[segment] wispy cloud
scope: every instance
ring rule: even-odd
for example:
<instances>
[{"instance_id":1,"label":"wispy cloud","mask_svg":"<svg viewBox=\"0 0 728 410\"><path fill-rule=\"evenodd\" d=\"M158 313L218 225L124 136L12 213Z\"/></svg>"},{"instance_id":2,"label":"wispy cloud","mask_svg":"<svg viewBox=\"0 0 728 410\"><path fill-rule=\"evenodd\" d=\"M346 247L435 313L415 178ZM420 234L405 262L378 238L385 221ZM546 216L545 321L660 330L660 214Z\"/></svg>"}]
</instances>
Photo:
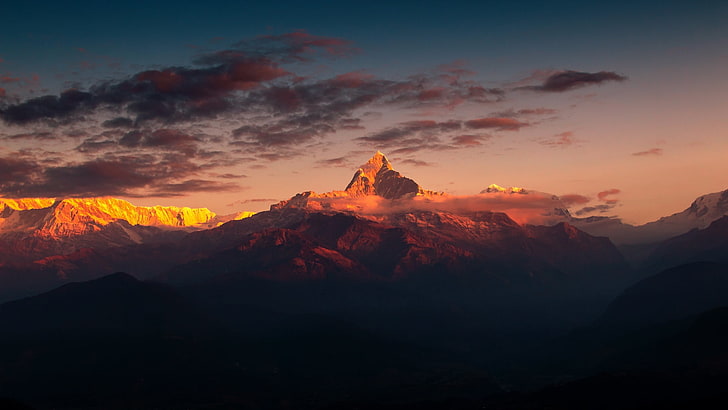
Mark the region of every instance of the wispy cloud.
<instances>
[{"instance_id":1,"label":"wispy cloud","mask_svg":"<svg viewBox=\"0 0 728 410\"><path fill-rule=\"evenodd\" d=\"M651 149L644 151L637 152L630 154L633 156L661 156L663 153L663 149L659 148L651 148Z\"/></svg>"},{"instance_id":2,"label":"wispy cloud","mask_svg":"<svg viewBox=\"0 0 728 410\"><path fill-rule=\"evenodd\" d=\"M568 131L557 134L550 138L545 138L538 140L539 144L547 146L554 148L564 148L572 145L575 143L574 136L573 132Z\"/></svg>"}]
</instances>

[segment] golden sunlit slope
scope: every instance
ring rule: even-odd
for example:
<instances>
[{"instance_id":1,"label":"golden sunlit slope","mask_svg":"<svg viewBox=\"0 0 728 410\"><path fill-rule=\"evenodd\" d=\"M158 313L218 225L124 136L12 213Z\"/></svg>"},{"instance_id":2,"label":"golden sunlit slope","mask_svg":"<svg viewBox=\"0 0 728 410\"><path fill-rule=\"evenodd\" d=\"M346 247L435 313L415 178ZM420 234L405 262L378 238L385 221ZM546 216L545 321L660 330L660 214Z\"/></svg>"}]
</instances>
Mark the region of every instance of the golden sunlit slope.
<instances>
[{"instance_id":1,"label":"golden sunlit slope","mask_svg":"<svg viewBox=\"0 0 728 410\"><path fill-rule=\"evenodd\" d=\"M0 232L33 232L34 236L51 237L63 237L79 235L101 230L105 226L115 222L124 221L131 225L183 228L188 227L199 227L219 219L215 213L205 208L174 207L156 206L152 207L136 206L124 200L107 197L93 198L53 199L44 198L0 199ZM250 216L250 213L243 213L233 216L235 220Z\"/></svg>"}]
</instances>

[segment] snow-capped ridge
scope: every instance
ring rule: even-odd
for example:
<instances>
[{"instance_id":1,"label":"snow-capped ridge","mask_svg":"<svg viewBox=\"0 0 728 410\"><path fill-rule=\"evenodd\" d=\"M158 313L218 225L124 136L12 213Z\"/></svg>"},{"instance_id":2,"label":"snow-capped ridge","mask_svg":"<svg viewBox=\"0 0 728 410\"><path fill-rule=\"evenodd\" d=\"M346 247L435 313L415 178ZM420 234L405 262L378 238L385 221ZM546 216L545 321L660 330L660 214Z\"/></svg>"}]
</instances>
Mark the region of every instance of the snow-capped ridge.
<instances>
[{"instance_id":1,"label":"snow-capped ridge","mask_svg":"<svg viewBox=\"0 0 728 410\"><path fill-rule=\"evenodd\" d=\"M227 218L220 217L208 209L170 206L136 206L125 200L109 197L96 197L92 198L36 198L0 199L0 233L21 232L37 237L50 238L70 237L99 231L110 224L125 223L132 226L147 226L173 228L202 228L211 223L218 224L231 219L240 219L250 216L252 213L242 213L231 215Z\"/></svg>"},{"instance_id":2,"label":"snow-capped ridge","mask_svg":"<svg viewBox=\"0 0 728 410\"><path fill-rule=\"evenodd\" d=\"M499 185L495 184L491 184L485 189L480 192L481 194L492 193L497 193L520 194L526 194L529 192L523 188L519 187L503 187Z\"/></svg>"}]
</instances>

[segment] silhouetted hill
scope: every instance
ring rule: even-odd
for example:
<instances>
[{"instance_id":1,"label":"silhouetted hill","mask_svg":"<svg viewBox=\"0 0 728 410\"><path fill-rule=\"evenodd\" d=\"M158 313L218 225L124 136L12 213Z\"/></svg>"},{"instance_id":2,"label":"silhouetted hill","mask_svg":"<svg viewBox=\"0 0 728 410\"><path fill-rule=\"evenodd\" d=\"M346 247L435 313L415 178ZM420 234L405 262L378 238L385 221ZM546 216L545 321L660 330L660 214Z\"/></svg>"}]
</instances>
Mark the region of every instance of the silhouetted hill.
<instances>
[{"instance_id":1,"label":"silhouetted hill","mask_svg":"<svg viewBox=\"0 0 728 410\"><path fill-rule=\"evenodd\" d=\"M669 239L660 244L651 254L645 265L650 268L655 269L693 262L702 261L710 261L724 263L728 263L728 215L716 220L704 229L695 229L686 233Z\"/></svg>"},{"instance_id":2,"label":"silhouetted hill","mask_svg":"<svg viewBox=\"0 0 728 410\"><path fill-rule=\"evenodd\" d=\"M229 305L213 300L201 306L164 285L139 281L127 274L118 273L92 281L70 284L40 295L0 305L0 369L0 395L19 399L39 408L219 408L316 408L351 397L368 397L383 402L420 397L440 398L470 394L475 385L479 391L500 391L483 370L457 355L390 338L384 333L376 333L344 320L323 315L287 314L246 309L224 313ZM267 324L260 327L235 317L244 310ZM208 320L213 314L219 314L214 321Z\"/></svg>"},{"instance_id":3,"label":"silhouetted hill","mask_svg":"<svg viewBox=\"0 0 728 410\"><path fill-rule=\"evenodd\" d=\"M0 305L0 325L5 337L49 333L82 338L91 333L105 334L152 333L171 335L194 332L209 328L208 323L191 305L171 288L163 284L142 282L125 273L117 273L91 281L68 284L47 293Z\"/></svg>"},{"instance_id":4,"label":"silhouetted hill","mask_svg":"<svg viewBox=\"0 0 728 410\"><path fill-rule=\"evenodd\" d=\"M728 266L710 262L695 262L666 270L643 280L627 289L611 303L601 319L604 325L619 326L639 326L684 318L719 306L728 305Z\"/></svg>"}]
</instances>

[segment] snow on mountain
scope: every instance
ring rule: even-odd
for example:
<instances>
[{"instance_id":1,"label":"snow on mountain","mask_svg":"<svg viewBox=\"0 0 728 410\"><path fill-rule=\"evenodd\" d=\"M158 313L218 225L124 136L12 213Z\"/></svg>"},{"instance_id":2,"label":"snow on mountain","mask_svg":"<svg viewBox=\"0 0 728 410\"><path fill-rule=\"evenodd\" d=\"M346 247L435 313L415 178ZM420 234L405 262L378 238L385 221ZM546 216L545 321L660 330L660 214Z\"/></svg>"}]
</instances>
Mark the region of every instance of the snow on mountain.
<instances>
[{"instance_id":1,"label":"snow on mountain","mask_svg":"<svg viewBox=\"0 0 728 410\"><path fill-rule=\"evenodd\" d=\"M614 218L585 218L579 219L575 218L570 222L589 233L609 237L617 244L642 244L655 243L690 231L694 229L705 229L713 222L728 214L728 190L724 191L703 195L694 200L688 208L682 211L645 224L636 226L624 223Z\"/></svg>"},{"instance_id":2,"label":"snow on mountain","mask_svg":"<svg viewBox=\"0 0 728 410\"><path fill-rule=\"evenodd\" d=\"M100 249L169 240L179 237L189 231L214 227L231 220L247 217L252 213L243 213L220 216L205 208L172 207L156 206L150 207L136 206L124 200L107 197L94 198L78 198L62 199L42 198L0 199L0 264L11 262L20 263L39 260L56 255L68 255L84 249Z\"/></svg>"},{"instance_id":3,"label":"snow on mountain","mask_svg":"<svg viewBox=\"0 0 728 410\"><path fill-rule=\"evenodd\" d=\"M315 211L353 212L361 216L371 217L414 210L439 211L459 214L484 211L506 212L519 223L542 224L552 225L561 222L569 221L570 215L565 204L556 195L515 187L505 188L495 184L490 185L479 194L473 195L453 195L425 189L413 180L396 172L390 162L382 152L378 152L358 169L345 189L320 194L315 192L307 191L272 206L271 209L279 209L287 207L302 208Z\"/></svg>"},{"instance_id":4,"label":"snow on mountain","mask_svg":"<svg viewBox=\"0 0 728 410\"><path fill-rule=\"evenodd\" d=\"M191 227L205 223L216 217L215 213L205 208L187 208L154 206L150 207L136 206L124 200L113 198L74 198L57 200L43 199L29 199L3 200L2 204L3 208L0 214L0 232L16 231L33 232L36 236L56 238L79 235L100 230L105 226L115 222L124 221L131 225L174 227Z\"/></svg>"}]
</instances>

